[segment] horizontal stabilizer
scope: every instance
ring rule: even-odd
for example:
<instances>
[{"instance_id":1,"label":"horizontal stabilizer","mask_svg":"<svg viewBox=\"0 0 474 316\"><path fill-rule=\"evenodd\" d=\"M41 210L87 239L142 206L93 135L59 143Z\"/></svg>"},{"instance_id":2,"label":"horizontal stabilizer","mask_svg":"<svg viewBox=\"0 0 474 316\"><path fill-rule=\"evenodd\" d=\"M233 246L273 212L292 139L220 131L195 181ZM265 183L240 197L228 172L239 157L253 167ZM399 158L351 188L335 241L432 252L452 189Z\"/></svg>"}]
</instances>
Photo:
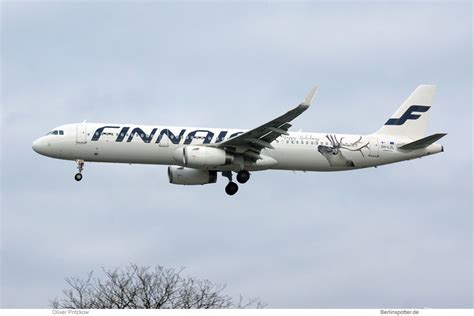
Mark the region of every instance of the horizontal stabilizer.
<instances>
[{"instance_id":1,"label":"horizontal stabilizer","mask_svg":"<svg viewBox=\"0 0 474 316\"><path fill-rule=\"evenodd\" d=\"M440 139L446 135L448 135L445 133L437 133L439 134L434 134L420 139L401 146L400 145L399 149L408 150L414 150L424 148L432 144Z\"/></svg>"}]
</instances>

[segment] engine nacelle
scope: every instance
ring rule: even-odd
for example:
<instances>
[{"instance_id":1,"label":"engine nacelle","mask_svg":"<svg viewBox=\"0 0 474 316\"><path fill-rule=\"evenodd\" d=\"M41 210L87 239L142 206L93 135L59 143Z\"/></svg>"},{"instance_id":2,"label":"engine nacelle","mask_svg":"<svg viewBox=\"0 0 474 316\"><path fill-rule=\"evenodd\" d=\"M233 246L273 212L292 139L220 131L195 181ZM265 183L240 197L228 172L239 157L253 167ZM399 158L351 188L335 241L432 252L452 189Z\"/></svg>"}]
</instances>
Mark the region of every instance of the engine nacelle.
<instances>
[{"instance_id":1,"label":"engine nacelle","mask_svg":"<svg viewBox=\"0 0 474 316\"><path fill-rule=\"evenodd\" d=\"M210 147L204 146L187 146L174 151L174 159L178 162L180 162L187 166L197 168L213 168L217 166L232 164L234 159L233 155L228 153L224 150L217 148Z\"/></svg>"},{"instance_id":2,"label":"engine nacelle","mask_svg":"<svg viewBox=\"0 0 474 316\"><path fill-rule=\"evenodd\" d=\"M189 168L178 166L168 166L168 172L169 182L173 184L190 185L202 185L212 183L216 183L217 179L217 172L215 171L202 170L198 169Z\"/></svg>"}]
</instances>

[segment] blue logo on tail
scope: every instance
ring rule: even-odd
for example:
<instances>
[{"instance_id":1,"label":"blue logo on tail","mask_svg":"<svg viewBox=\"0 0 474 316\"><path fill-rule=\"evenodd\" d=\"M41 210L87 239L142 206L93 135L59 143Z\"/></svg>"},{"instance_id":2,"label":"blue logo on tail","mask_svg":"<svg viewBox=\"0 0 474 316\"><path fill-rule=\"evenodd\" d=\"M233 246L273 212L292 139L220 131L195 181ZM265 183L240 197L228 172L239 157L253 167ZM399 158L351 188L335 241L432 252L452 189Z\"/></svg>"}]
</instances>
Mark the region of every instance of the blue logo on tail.
<instances>
[{"instance_id":1,"label":"blue logo on tail","mask_svg":"<svg viewBox=\"0 0 474 316\"><path fill-rule=\"evenodd\" d=\"M416 120L422 115L418 114L413 114L413 112L418 112L422 113L423 112L427 112L430 108L430 106L416 105L411 105L400 118L391 118L384 124L387 125L402 125L408 120Z\"/></svg>"}]
</instances>

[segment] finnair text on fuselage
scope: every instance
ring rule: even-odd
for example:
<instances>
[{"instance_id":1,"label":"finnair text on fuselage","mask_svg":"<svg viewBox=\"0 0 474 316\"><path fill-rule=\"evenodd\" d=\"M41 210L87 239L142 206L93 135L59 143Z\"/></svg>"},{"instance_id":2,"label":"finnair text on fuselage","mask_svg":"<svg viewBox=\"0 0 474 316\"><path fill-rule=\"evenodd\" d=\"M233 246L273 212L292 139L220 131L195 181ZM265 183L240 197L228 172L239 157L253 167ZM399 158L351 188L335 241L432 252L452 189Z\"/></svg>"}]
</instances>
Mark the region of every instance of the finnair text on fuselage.
<instances>
[{"instance_id":1,"label":"finnair text on fuselage","mask_svg":"<svg viewBox=\"0 0 474 316\"><path fill-rule=\"evenodd\" d=\"M177 128L167 128L161 129L157 127L144 127L122 126L104 125L106 126L99 127L93 134L91 141L98 141L102 135L107 135L116 136L115 142L130 142L137 136L145 143L154 143L159 144L165 135L173 144L179 144L184 139L183 145L189 145L195 139L203 139L203 144L208 144L212 142L217 143L225 139L234 137L243 133L243 131L233 132L232 130L229 135L229 130L221 130L217 132L217 137L214 138L216 132L207 129ZM156 133L158 136L154 142L154 138Z\"/></svg>"}]
</instances>

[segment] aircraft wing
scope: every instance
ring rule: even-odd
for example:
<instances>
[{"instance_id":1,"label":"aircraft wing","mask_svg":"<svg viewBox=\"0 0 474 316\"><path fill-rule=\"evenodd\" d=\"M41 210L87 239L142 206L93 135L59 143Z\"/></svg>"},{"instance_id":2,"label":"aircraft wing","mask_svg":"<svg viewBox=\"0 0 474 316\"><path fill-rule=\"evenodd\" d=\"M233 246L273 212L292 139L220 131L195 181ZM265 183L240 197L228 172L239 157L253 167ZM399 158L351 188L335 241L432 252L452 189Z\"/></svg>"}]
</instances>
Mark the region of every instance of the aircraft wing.
<instances>
[{"instance_id":1,"label":"aircraft wing","mask_svg":"<svg viewBox=\"0 0 474 316\"><path fill-rule=\"evenodd\" d=\"M308 109L319 87L314 87L299 105L286 113L258 127L219 143L215 144L216 147L225 149L227 151L244 154L244 155L253 160L257 160L261 158L260 153L263 148L274 148L271 144L273 141L282 135L288 135L287 131L292 126L290 122Z\"/></svg>"}]
</instances>

